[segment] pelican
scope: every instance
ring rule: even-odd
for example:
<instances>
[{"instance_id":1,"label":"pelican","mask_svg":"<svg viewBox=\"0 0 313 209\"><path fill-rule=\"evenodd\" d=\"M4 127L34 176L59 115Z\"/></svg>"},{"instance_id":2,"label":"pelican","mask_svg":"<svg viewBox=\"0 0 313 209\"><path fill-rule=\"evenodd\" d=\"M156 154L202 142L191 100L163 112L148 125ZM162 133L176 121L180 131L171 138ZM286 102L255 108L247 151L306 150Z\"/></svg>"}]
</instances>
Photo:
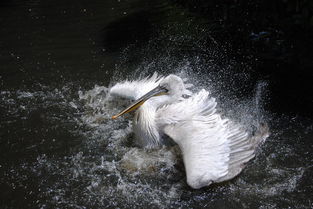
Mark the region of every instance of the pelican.
<instances>
[{"instance_id":1,"label":"pelican","mask_svg":"<svg viewBox=\"0 0 313 209\"><path fill-rule=\"evenodd\" d=\"M267 126L260 127L259 134L251 135L239 125L226 118L223 118L216 110L217 103L215 98L211 97L208 91L203 89L196 93L192 93L189 89L192 85L184 83L183 79L176 75L171 74L165 77L159 76L155 73L150 77L135 81L127 81L116 84L109 89L109 93L114 97L122 97L134 100L132 104L122 111L111 118L115 119L126 113L136 110L133 122L133 127L137 142L144 147L156 147L166 143L166 138L169 137L180 147L182 154L186 173L187 183L191 188L198 189L216 183L232 179L240 173L248 161L254 158L256 149L261 142L265 141L268 135Z\"/></svg>"}]
</instances>

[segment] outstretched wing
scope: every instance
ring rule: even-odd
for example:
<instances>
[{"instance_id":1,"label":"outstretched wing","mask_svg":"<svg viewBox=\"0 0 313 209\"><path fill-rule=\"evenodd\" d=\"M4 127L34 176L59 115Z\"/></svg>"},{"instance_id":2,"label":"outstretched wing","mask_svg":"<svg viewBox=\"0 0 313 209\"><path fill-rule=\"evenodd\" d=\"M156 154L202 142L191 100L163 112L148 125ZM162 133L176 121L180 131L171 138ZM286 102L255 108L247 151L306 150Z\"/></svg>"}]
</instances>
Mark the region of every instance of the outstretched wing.
<instances>
[{"instance_id":1,"label":"outstretched wing","mask_svg":"<svg viewBox=\"0 0 313 209\"><path fill-rule=\"evenodd\" d=\"M117 97L121 97L133 100L135 100L139 98L157 86L164 78L165 77L160 76L155 72L151 77L147 77L143 79L139 80L131 81L126 81L118 83L111 87L109 91L110 95Z\"/></svg>"},{"instance_id":2,"label":"outstretched wing","mask_svg":"<svg viewBox=\"0 0 313 209\"><path fill-rule=\"evenodd\" d=\"M163 106L157 110L156 118L157 124L158 122L159 127L163 127L166 125L179 123L183 121L189 120L195 116L208 116L212 115L216 112L216 108L217 102L216 104L215 98L209 97L209 92L203 89L199 93L195 94L190 97L186 99L182 98L179 102Z\"/></svg>"},{"instance_id":3,"label":"outstretched wing","mask_svg":"<svg viewBox=\"0 0 313 209\"><path fill-rule=\"evenodd\" d=\"M193 97L186 100L181 103L176 104L163 110L163 114L167 113L169 117L165 126L164 131L170 137L180 146L183 156L187 178L187 183L194 188L199 188L210 185L211 183L224 181L232 178L239 174L243 168L245 163L255 156L255 148L263 138L259 137L249 137L246 131L242 130L240 126L236 125L228 120L222 118L216 111L216 103L214 99L210 98L208 92L203 90ZM176 116L184 112L184 115ZM192 108L194 110L188 110Z\"/></svg>"}]
</instances>

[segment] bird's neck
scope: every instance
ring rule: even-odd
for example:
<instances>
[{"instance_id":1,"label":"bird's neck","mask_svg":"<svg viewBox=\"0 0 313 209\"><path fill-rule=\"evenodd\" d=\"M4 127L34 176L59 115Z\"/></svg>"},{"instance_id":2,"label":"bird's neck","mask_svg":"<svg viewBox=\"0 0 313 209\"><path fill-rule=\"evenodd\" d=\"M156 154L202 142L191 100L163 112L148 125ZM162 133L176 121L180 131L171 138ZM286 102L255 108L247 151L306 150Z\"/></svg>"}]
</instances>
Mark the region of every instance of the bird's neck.
<instances>
[{"instance_id":1,"label":"bird's neck","mask_svg":"<svg viewBox=\"0 0 313 209\"><path fill-rule=\"evenodd\" d=\"M134 130L137 140L137 141L140 146L149 147L154 147L160 145L160 137L158 128L156 122L156 114L157 106L153 103L149 101L147 101L136 111L134 121Z\"/></svg>"}]
</instances>

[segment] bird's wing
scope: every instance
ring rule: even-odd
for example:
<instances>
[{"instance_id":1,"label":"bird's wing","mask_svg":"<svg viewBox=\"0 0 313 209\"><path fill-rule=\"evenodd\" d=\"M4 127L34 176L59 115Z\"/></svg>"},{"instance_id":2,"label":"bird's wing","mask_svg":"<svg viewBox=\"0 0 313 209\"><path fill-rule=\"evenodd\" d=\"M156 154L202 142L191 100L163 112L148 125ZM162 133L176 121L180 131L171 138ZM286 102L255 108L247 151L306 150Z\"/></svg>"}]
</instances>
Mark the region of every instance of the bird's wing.
<instances>
[{"instance_id":1,"label":"bird's wing","mask_svg":"<svg viewBox=\"0 0 313 209\"><path fill-rule=\"evenodd\" d=\"M154 88L164 79L162 76L157 76L159 75L155 72L151 77L147 77L140 80L130 81L126 81L118 83L111 87L109 90L110 95L117 97L127 98L128 99L135 100L139 98Z\"/></svg>"},{"instance_id":2,"label":"bird's wing","mask_svg":"<svg viewBox=\"0 0 313 209\"><path fill-rule=\"evenodd\" d=\"M174 114L168 116L172 117L171 122L165 125L164 132L169 136L180 146L183 156L187 178L187 183L194 188L199 188L210 185L211 183L224 181L232 178L239 174L243 168L245 163L255 156L255 147L262 141L260 137L249 137L246 131L242 130L240 126L236 125L228 120L222 118L215 110L216 102L210 98L206 91L202 91L184 103L190 105L183 108L183 104L180 104L181 108L177 108L177 111L184 112L183 109L198 108L193 110L195 114L191 114L191 110L185 110L185 114L189 117L177 116L180 120L173 120Z\"/></svg>"},{"instance_id":3,"label":"bird's wing","mask_svg":"<svg viewBox=\"0 0 313 209\"><path fill-rule=\"evenodd\" d=\"M203 89L199 93L195 94L190 97L186 99L182 98L179 102L163 106L157 110L156 120L160 127L170 124L175 124L189 119L195 116L205 116L212 115L216 112L216 108L217 102L216 104L215 98L209 97L209 92Z\"/></svg>"}]
</instances>

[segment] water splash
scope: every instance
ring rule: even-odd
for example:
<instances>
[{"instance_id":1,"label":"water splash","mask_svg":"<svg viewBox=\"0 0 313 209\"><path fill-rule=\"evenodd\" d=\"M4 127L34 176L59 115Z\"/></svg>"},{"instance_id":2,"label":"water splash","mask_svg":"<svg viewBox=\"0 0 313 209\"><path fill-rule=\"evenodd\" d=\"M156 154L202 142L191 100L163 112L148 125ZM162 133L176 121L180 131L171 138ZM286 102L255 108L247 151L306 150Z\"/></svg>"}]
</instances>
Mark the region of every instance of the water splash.
<instances>
[{"instance_id":1,"label":"water splash","mask_svg":"<svg viewBox=\"0 0 313 209\"><path fill-rule=\"evenodd\" d=\"M312 139L312 125L305 125L302 118L276 118L271 120L272 135L263 146L258 155L239 176L231 181L199 190L192 190L186 185L185 172L178 147L165 147L155 150L146 150L135 146L132 130L132 115L114 121L110 119L112 115L128 105L128 100L113 100L108 93L109 86L97 85L89 89L80 88L78 84L69 83L62 86L42 86L36 90L23 89L15 91L9 90L1 91L1 107L5 112L4 119L1 124L4 136L9 139L15 135L19 136L18 143L9 143L14 149L25 152L26 162L16 159L14 164L7 165L2 160L0 168L6 167L5 172L0 177L2 182L7 182L11 190L19 189L24 192L26 198L34 199L32 203L40 208L60 207L81 208L126 207L140 208L155 207L159 208L180 207L200 207L207 208L226 207L231 208L246 207L306 207L310 206L312 186L306 185L304 179L310 178L312 171L312 156L310 155L312 147L301 141ZM237 73L233 69L232 62L225 60L226 64L219 65L216 59L221 59L217 53L209 52L202 56L170 57L175 53L169 49L170 56L159 55L163 52L152 58L146 57L143 61L135 64L133 68L122 67L132 72L124 75L130 80L146 76L157 70L161 74L175 73L194 84L193 91L197 91L203 88L209 90L219 103L219 110L223 117L229 117L251 131L269 117L264 109L267 97L266 82L262 81L256 83L251 93L243 96L237 80L244 82L252 81L246 73ZM111 85L126 78L118 74L111 79ZM294 194L301 194L299 198L303 198L302 203L296 203ZM7 127L12 127L8 130L16 132L5 132ZM209 56L208 62L202 61ZM14 160L14 153L10 157Z\"/></svg>"}]
</instances>

